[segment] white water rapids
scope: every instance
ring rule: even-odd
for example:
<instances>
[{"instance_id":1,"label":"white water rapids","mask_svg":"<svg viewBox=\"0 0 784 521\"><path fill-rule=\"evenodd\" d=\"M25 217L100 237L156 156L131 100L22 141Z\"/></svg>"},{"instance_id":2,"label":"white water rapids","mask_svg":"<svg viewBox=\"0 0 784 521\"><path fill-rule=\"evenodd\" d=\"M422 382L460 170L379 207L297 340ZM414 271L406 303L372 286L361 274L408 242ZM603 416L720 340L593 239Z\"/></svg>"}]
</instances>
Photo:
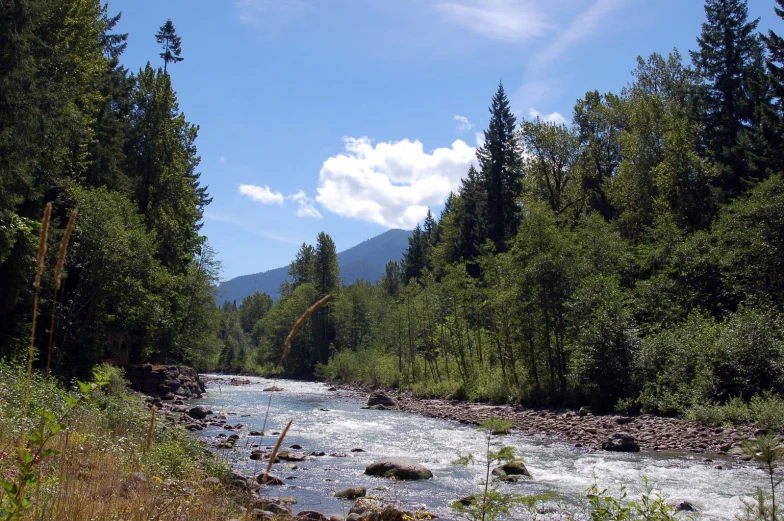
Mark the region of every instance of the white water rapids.
<instances>
[{"instance_id":1,"label":"white water rapids","mask_svg":"<svg viewBox=\"0 0 784 521\"><path fill-rule=\"evenodd\" d=\"M347 457L326 456L298 463L295 471L285 462L275 465L273 472L288 483L269 494L294 496L299 501L294 510L314 509L325 513L346 515L352 503L332 497L335 491L354 486L366 487L369 494L386 496L413 508L423 506L431 512L449 519L456 517L448 505L456 499L477 492L484 473L480 465L456 467L451 464L458 454L472 453L481 459L485 445L477 427L395 411L362 410L362 397L327 391L327 387L319 383L279 380L274 384L286 390L273 394L263 446L273 445L276 437L270 434L281 429L289 419L295 420L283 445L300 444L304 451L346 453ZM514 447L533 476L533 480L501 485L503 490L527 495L553 493L569 504L577 504L585 498L586 491L594 482L615 492L624 484L631 499L645 492L645 477L651 487L672 502L688 501L700 511L700 519L732 520L741 506L741 497L748 497L766 483L764 472L752 466L739 466L727 458L704 463L705 456L682 456L593 452L561 442L516 434L512 432L502 443ZM252 471L260 472L263 466L249 460L250 443L259 443L259 437L248 438L248 431L262 429L270 393L262 390L273 384L272 379L250 378L252 384L232 386L220 381L207 382L209 396L194 403L207 405L215 414L226 414L229 424L242 423L245 427L238 431L206 429L197 435L210 439L220 433L241 435L234 450L220 452L230 458L237 471L250 475ZM432 481L396 482L363 474L366 464L386 456L408 456L427 466L434 474ZM349 452L359 447L366 452Z\"/></svg>"}]
</instances>

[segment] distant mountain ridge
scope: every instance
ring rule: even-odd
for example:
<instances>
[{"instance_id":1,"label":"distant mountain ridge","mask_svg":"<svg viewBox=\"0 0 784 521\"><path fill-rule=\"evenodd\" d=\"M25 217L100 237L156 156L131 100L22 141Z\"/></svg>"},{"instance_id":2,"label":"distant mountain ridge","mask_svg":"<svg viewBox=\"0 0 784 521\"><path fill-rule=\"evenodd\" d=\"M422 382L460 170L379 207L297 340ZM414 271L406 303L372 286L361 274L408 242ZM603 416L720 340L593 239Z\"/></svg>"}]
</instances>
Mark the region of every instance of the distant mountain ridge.
<instances>
[{"instance_id":1,"label":"distant mountain ridge","mask_svg":"<svg viewBox=\"0 0 784 521\"><path fill-rule=\"evenodd\" d=\"M366 280L374 284L380 279L384 272L387 262L391 260L400 261L407 246L411 231L392 229L337 254L342 279L345 286L359 280ZM289 265L259 273L239 276L219 284L218 304L228 301L236 301L238 306L243 299L257 291L268 294L278 300L280 285L288 279Z\"/></svg>"}]
</instances>

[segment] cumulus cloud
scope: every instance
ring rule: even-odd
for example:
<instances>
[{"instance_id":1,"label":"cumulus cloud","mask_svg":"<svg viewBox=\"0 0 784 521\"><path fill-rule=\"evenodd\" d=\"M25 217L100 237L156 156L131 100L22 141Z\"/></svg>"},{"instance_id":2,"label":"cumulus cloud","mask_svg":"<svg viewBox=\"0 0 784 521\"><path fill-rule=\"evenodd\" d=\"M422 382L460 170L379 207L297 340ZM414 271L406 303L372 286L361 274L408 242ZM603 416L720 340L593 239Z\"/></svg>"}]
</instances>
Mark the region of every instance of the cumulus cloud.
<instances>
[{"instance_id":1,"label":"cumulus cloud","mask_svg":"<svg viewBox=\"0 0 784 521\"><path fill-rule=\"evenodd\" d=\"M292 200L298 203L297 217L309 217L319 219L323 218L322 214L316 209L311 198L302 190L300 190L293 195L287 196Z\"/></svg>"},{"instance_id":2,"label":"cumulus cloud","mask_svg":"<svg viewBox=\"0 0 784 521\"><path fill-rule=\"evenodd\" d=\"M529 110L529 116L534 119L538 118L544 121L561 125L566 125L567 121L564 116L557 112L553 112L549 114L543 114L533 108Z\"/></svg>"},{"instance_id":3,"label":"cumulus cloud","mask_svg":"<svg viewBox=\"0 0 784 521\"><path fill-rule=\"evenodd\" d=\"M239 188L240 193L249 197L255 201L265 204L283 204L284 196L279 192L272 191L268 186L259 186L248 184L241 184Z\"/></svg>"},{"instance_id":4,"label":"cumulus cloud","mask_svg":"<svg viewBox=\"0 0 784 521\"><path fill-rule=\"evenodd\" d=\"M373 222L391 228L412 229L425 215L428 207L443 203L449 193L457 189L470 164L475 161L475 149L458 139L448 148L439 148L429 152L425 151L421 142L406 139L395 142L382 142L374 144L366 137L357 138L347 137L345 141L345 152L329 158L324 162L320 172L317 201L326 209L341 216Z\"/></svg>"},{"instance_id":5,"label":"cumulus cloud","mask_svg":"<svg viewBox=\"0 0 784 521\"><path fill-rule=\"evenodd\" d=\"M436 3L434 8L443 18L447 22L485 37L506 42L522 42L541 35L553 28L546 20L542 8L543 3L527 0L460 0L458 1L444 1Z\"/></svg>"},{"instance_id":6,"label":"cumulus cloud","mask_svg":"<svg viewBox=\"0 0 784 521\"><path fill-rule=\"evenodd\" d=\"M473 124L469 121L467 117L457 114L453 115L454 120L458 122L457 131L467 131L473 129Z\"/></svg>"}]
</instances>

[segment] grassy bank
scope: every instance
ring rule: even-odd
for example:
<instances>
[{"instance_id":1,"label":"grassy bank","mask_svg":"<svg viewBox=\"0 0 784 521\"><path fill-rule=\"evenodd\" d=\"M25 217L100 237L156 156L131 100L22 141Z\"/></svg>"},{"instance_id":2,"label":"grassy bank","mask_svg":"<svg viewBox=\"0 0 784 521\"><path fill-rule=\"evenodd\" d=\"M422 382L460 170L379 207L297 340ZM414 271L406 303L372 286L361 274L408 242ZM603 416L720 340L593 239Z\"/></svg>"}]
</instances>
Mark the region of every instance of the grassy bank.
<instances>
[{"instance_id":1,"label":"grassy bank","mask_svg":"<svg viewBox=\"0 0 784 521\"><path fill-rule=\"evenodd\" d=\"M141 396L128 393L118 370L106 367L98 379L101 385L78 385L71 389L34 374L29 389L29 410L26 419L24 413L28 385L24 369L0 364L0 485L0 519L85 521L92 520L224 520L230 518L236 509L228 494L214 477L223 478L229 469L207 453L200 443L168 419L159 417L151 429L151 413ZM20 439L25 439L24 448L20 449Z\"/></svg>"}]
</instances>

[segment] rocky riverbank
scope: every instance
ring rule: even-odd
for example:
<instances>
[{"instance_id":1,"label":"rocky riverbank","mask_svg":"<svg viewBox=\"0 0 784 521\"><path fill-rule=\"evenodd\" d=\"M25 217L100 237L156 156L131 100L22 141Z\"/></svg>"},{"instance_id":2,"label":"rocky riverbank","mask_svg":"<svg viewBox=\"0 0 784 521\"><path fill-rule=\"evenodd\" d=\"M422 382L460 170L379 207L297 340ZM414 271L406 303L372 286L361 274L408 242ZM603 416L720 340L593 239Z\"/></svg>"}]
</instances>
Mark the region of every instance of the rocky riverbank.
<instances>
[{"instance_id":1,"label":"rocky riverbank","mask_svg":"<svg viewBox=\"0 0 784 521\"><path fill-rule=\"evenodd\" d=\"M642 452L663 452L693 454L701 454L708 458L713 455L729 455L740 460L744 458L741 448L743 441L754 437L762 430L750 425L731 427L713 427L675 418L658 417L653 415L623 416L615 415L596 415L584 408L580 410L529 408L517 405L493 405L441 399L417 399L411 392L387 389L385 393L395 401L394 408L410 413L456 421L463 424L478 424L491 416L511 420L514 429L522 435L537 436L569 442L587 450L602 450L602 446L615 435L626 433L632 436ZM345 384L339 387L344 391L366 394L378 390L374 387L356 384Z\"/></svg>"}]
</instances>

